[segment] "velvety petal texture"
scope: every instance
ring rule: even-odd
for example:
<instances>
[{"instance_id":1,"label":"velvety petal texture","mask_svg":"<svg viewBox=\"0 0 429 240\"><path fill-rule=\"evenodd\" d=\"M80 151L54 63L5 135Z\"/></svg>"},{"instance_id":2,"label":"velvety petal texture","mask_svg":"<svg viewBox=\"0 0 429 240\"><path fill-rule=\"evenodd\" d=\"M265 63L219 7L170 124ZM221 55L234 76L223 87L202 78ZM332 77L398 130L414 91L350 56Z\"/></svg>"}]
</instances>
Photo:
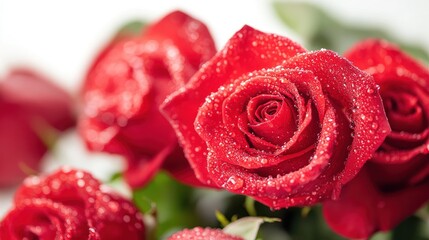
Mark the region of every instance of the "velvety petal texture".
<instances>
[{"instance_id":1,"label":"velvety petal texture","mask_svg":"<svg viewBox=\"0 0 429 240\"><path fill-rule=\"evenodd\" d=\"M195 227L197 228L189 229L185 229L174 234L167 239L169 240L243 240L243 238L224 233L221 229L215 229L207 228Z\"/></svg>"},{"instance_id":2,"label":"velvety petal texture","mask_svg":"<svg viewBox=\"0 0 429 240\"><path fill-rule=\"evenodd\" d=\"M14 69L0 81L0 188L20 183L30 171L37 171L42 158L61 131L63 131L75 125L75 119L74 112L72 108L72 100L68 93L52 83L46 78L29 70L23 69Z\"/></svg>"},{"instance_id":3,"label":"velvety petal texture","mask_svg":"<svg viewBox=\"0 0 429 240\"><path fill-rule=\"evenodd\" d=\"M394 45L381 40L366 40L351 48L345 55L349 59L358 67L366 71L372 75L379 86L387 117L392 129L392 131L374 155L373 159L366 163L362 172L344 188L339 200L324 203L323 211L328 224L338 233L351 238L367 238L377 231L386 231L391 229L413 213L429 200L429 94L429 69L407 55Z\"/></svg>"},{"instance_id":4,"label":"velvety petal texture","mask_svg":"<svg viewBox=\"0 0 429 240\"><path fill-rule=\"evenodd\" d=\"M147 27L141 34L129 36L122 36L111 43L101 52L88 72L83 88L82 98L83 102L83 111L80 118L79 127L81 135L91 150L120 154L126 157L128 161L128 169L125 173L126 180L133 187L138 187L143 185L152 178L159 168L164 167L180 180L193 184L201 184L195 177L178 144L174 131L159 111L159 106L164 100L166 96L184 85L199 67L215 53L214 43L207 28L199 21L181 12L177 11L169 14L157 22Z\"/></svg>"},{"instance_id":5,"label":"velvety petal texture","mask_svg":"<svg viewBox=\"0 0 429 240\"><path fill-rule=\"evenodd\" d=\"M25 180L23 185L17 190L14 201L14 206L0 224L0 239L18 240L27 239L51 240L55 239L64 240L109 240L120 239L141 240L145 239L145 230L142 216L131 202L114 193L107 187L102 185L88 173L81 171L64 168L46 177L30 177Z\"/></svg>"},{"instance_id":6,"label":"velvety petal texture","mask_svg":"<svg viewBox=\"0 0 429 240\"><path fill-rule=\"evenodd\" d=\"M246 25L230 39L226 46L200 69L185 87L168 98L162 108L178 134L186 155L198 178L207 185L223 188L235 193L248 195L273 208L308 205L338 196L342 186L352 179L380 145L390 131L377 88L372 78L332 51L325 50L309 52L287 38L258 31Z\"/></svg>"},{"instance_id":7,"label":"velvety petal texture","mask_svg":"<svg viewBox=\"0 0 429 240\"><path fill-rule=\"evenodd\" d=\"M374 157L374 161L382 163L398 163L407 161L411 158L420 154L428 155L429 150L429 69L427 65L425 66L404 53L394 45L384 41L378 40L368 40L357 44L344 55L358 67L372 75L380 88L380 94L383 100L387 117L392 128L392 132L387 138Z\"/></svg>"}]
</instances>

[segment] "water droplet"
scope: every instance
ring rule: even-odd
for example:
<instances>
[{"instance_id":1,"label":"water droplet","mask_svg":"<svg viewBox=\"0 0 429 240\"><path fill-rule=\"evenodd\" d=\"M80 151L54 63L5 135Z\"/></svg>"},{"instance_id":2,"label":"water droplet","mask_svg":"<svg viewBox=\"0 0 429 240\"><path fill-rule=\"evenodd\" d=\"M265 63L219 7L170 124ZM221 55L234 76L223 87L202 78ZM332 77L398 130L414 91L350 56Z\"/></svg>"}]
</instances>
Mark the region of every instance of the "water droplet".
<instances>
[{"instance_id":1,"label":"water droplet","mask_svg":"<svg viewBox=\"0 0 429 240\"><path fill-rule=\"evenodd\" d=\"M371 128L375 130L378 129L378 123L374 122L371 124Z\"/></svg>"},{"instance_id":2,"label":"water droplet","mask_svg":"<svg viewBox=\"0 0 429 240\"><path fill-rule=\"evenodd\" d=\"M98 213L101 215L102 215L107 211L102 207L101 207L97 209Z\"/></svg>"},{"instance_id":3,"label":"water droplet","mask_svg":"<svg viewBox=\"0 0 429 240\"><path fill-rule=\"evenodd\" d=\"M243 179L237 176L231 176L227 181L224 187L228 189L235 190L242 188L244 183Z\"/></svg>"},{"instance_id":4,"label":"water droplet","mask_svg":"<svg viewBox=\"0 0 429 240\"><path fill-rule=\"evenodd\" d=\"M78 170L75 174L76 178L83 178L84 174L83 172L79 171Z\"/></svg>"},{"instance_id":5,"label":"water droplet","mask_svg":"<svg viewBox=\"0 0 429 240\"><path fill-rule=\"evenodd\" d=\"M108 205L112 212L117 212L119 209L119 204L115 202L109 202Z\"/></svg>"},{"instance_id":6,"label":"water droplet","mask_svg":"<svg viewBox=\"0 0 429 240\"><path fill-rule=\"evenodd\" d=\"M127 223L130 222L131 219L130 216L126 215L123 216L123 221Z\"/></svg>"},{"instance_id":7,"label":"water droplet","mask_svg":"<svg viewBox=\"0 0 429 240\"><path fill-rule=\"evenodd\" d=\"M46 195L50 194L50 188L47 186L43 186L42 189L42 193Z\"/></svg>"},{"instance_id":8,"label":"water droplet","mask_svg":"<svg viewBox=\"0 0 429 240\"><path fill-rule=\"evenodd\" d=\"M85 181L81 179L80 178L77 182L77 185L80 187L84 187L85 185Z\"/></svg>"},{"instance_id":9,"label":"water droplet","mask_svg":"<svg viewBox=\"0 0 429 240\"><path fill-rule=\"evenodd\" d=\"M127 118L123 116L119 116L116 121L117 121L118 126L123 127L127 126L128 122L128 119Z\"/></svg>"},{"instance_id":10,"label":"water droplet","mask_svg":"<svg viewBox=\"0 0 429 240\"><path fill-rule=\"evenodd\" d=\"M60 188L61 182L58 180L56 179L51 182L51 187L56 190L58 190Z\"/></svg>"},{"instance_id":11,"label":"water droplet","mask_svg":"<svg viewBox=\"0 0 429 240\"><path fill-rule=\"evenodd\" d=\"M110 201L110 197L108 195L104 195L102 198L103 201L107 203L108 202Z\"/></svg>"}]
</instances>

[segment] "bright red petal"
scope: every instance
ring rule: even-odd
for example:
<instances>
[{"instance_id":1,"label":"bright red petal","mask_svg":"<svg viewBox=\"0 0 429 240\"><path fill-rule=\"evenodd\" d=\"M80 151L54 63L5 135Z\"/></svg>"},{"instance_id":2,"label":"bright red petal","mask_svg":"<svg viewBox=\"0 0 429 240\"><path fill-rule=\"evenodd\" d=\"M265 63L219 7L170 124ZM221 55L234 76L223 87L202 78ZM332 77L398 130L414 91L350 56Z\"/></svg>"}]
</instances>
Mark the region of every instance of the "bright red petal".
<instances>
[{"instance_id":1,"label":"bright red petal","mask_svg":"<svg viewBox=\"0 0 429 240\"><path fill-rule=\"evenodd\" d=\"M206 101L206 97L212 93L217 91L219 87L233 81L243 74L264 68L268 68L278 66L285 60L305 51L305 49L288 39L271 34L267 34L256 30L246 25L232 37L223 49L219 52L199 70L185 87L166 100L162 108L165 114L174 128L184 149L185 154L195 172L198 179L209 185L213 185L207 173L207 146L194 129L194 121L201 105Z\"/></svg>"}]
</instances>

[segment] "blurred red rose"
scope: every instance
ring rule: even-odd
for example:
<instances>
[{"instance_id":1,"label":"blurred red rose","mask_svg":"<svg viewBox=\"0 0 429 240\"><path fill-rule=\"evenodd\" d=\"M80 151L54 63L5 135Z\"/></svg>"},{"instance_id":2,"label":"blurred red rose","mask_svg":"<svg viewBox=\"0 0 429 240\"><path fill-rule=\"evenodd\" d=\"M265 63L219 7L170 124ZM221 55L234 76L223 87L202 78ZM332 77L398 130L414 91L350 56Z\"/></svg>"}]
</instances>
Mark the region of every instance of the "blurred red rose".
<instances>
[{"instance_id":1,"label":"blurred red rose","mask_svg":"<svg viewBox=\"0 0 429 240\"><path fill-rule=\"evenodd\" d=\"M160 167L167 169L181 181L192 184L201 185L194 175L183 155L182 149L178 145L174 131L159 111L159 106L164 100L167 95L183 86L200 66L215 53L214 43L206 26L199 21L181 12L176 11L168 15L159 21L147 27L140 36L123 36L107 46L98 57L88 73L83 88L83 104L84 110L80 118L79 126L81 135L91 150L102 151L124 155L128 161L128 167L124 177L132 187L140 187L150 180Z\"/></svg>"},{"instance_id":2,"label":"blurred red rose","mask_svg":"<svg viewBox=\"0 0 429 240\"><path fill-rule=\"evenodd\" d=\"M66 92L50 82L44 77L30 71L22 69L17 69L12 71L0 81L0 186L7 186L19 183L29 173L24 170L38 170L40 161L48 149L48 146L56 135L55 132L64 130L74 125L75 121L72 109L72 99Z\"/></svg>"},{"instance_id":3,"label":"blurred red rose","mask_svg":"<svg viewBox=\"0 0 429 240\"><path fill-rule=\"evenodd\" d=\"M372 78L332 51L325 50L309 52L287 38L261 32L246 26L230 39L226 46L201 69L184 88L169 99L163 107L177 133L192 167L201 181L215 187L221 187L233 192L250 196L273 208L312 204L336 196L343 185L353 178L382 142L389 131L381 100Z\"/></svg>"},{"instance_id":4,"label":"blurred red rose","mask_svg":"<svg viewBox=\"0 0 429 240\"><path fill-rule=\"evenodd\" d=\"M174 234L167 239L170 240L185 240L183 239L190 240L243 240L243 238L224 233L221 229L217 229L207 228L195 227L197 228L189 229L185 229Z\"/></svg>"},{"instance_id":5,"label":"blurred red rose","mask_svg":"<svg viewBox=\"0 0 429 240\"><path fill-rule=\"evenodd\" d=\"M374 155L373 159L367 163L360 175L345 187L339 201L326 202L323 209L324 215L329 225L338 233L351 238L366 238L379 230L385 231L393 228L429 200L429 69L407 55L395 46L384 41L378 40L369 40L359 43L351 49L344 55L358 67L370 73L380 87L380 92L392 131Z\"/></svg>"},{"instance_id":6,"label":"blurred red rose","mask_svg":"<svg viewBox=\"0 0 429 240\"><path fill-rule=\"evenodd\" d=\"M115 240L119 239L136 240L145 240L145 229L141 214L131 202L112 192L88 173L81 171L64 168L44 178L30 177L25 180L23 185L19 188L15 196L13 208L0 223L0 239L16 240L27 239L32 239L91 240Z\"/></svg>"}]
</instances>

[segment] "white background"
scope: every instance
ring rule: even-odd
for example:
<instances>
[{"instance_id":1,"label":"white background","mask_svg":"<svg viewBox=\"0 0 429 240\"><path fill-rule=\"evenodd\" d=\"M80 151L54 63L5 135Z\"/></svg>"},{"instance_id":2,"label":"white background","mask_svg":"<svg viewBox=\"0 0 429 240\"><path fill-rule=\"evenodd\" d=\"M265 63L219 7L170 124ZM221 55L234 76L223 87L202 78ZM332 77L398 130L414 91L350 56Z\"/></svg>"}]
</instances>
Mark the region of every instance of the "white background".
<instances>
[{"instance_id":1,"label":"white background","mask_svg":"<svg viewBox=\"0 0 429 240\"><path fill-rule=\"evenodd\" d=\"M102 0L76 0L72 1L50 0L0 0L0 79L12 66L28 66L37 71L48 76L72 94L76 93L87 68L94 55L115 32L117 28L128 21L137 19L150 21L158 19L172 10L180 9L205 22L211 31L219 48L238 30L246 23L263 31L285 35L301 43L301 40L282 24L275 14L270 1L230 0L205 1L201 0L185 0L177 1L167 0L153 1L131 0L112 1ZM429 1L421 0L408 1L385 0L336 1L320 0L312 0L339 19L351 24L360 24L382 28L404 41L416 43L429 49L429 31L427 26L429 22ZM122 162L117 158L110 158L105 155L87 153L74 131L70 131L60 142L54 155L48 156L44 166L45 171L49 171L64 163L88 169L102 179L123 166ZM0 190L0 217L10 207L13 189Z\"/></svg>"}]
</instances>

